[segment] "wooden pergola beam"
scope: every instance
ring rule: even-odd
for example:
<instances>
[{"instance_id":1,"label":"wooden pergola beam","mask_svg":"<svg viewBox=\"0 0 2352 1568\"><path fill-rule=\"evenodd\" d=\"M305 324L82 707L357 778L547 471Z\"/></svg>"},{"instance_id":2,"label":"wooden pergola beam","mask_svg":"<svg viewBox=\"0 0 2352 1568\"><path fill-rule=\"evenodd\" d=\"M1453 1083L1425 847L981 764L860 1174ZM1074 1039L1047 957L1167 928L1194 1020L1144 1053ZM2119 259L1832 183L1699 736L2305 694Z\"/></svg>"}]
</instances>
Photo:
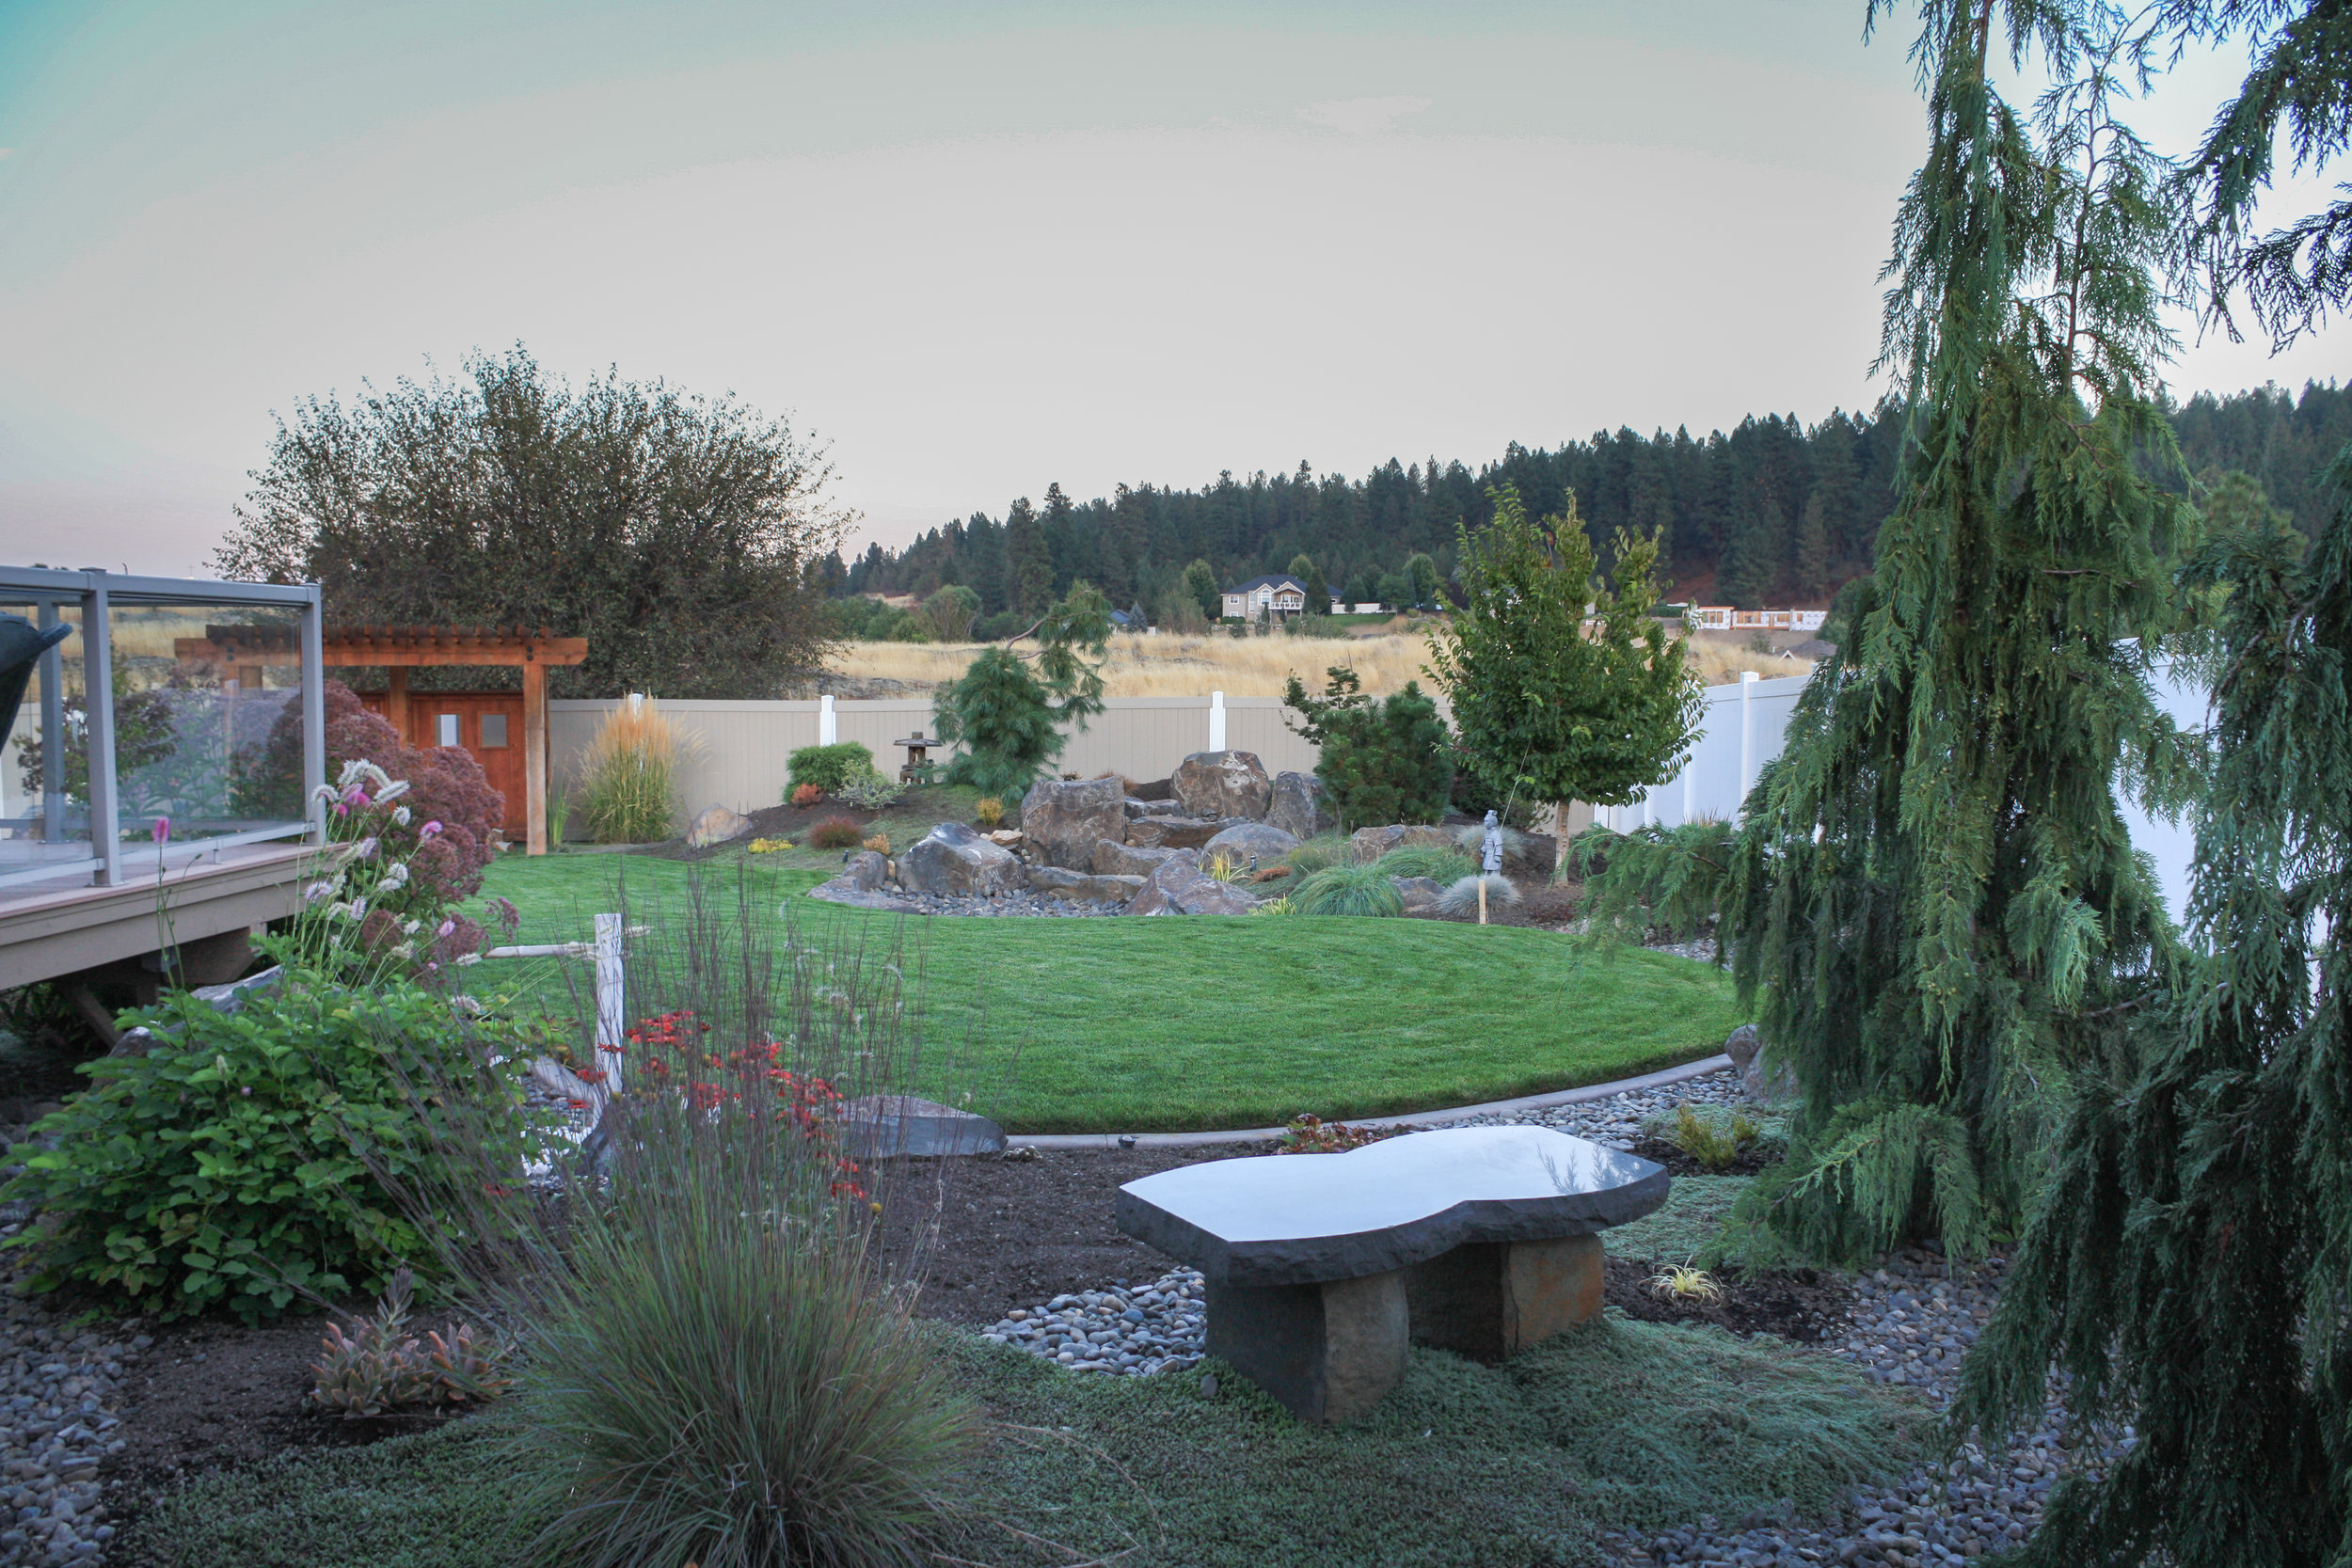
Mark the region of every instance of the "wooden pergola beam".
<instances>
[{"instance_id":1,"label":"wooden pergola beam","mask_svg":"<svg viewBox=\"0 0 2352 1568\"><path fill-rule=\"evenodd\" d=\"M541 855L548 851L547 788L549 773L547 669L582 664L589 654L586 638L551 636L547 630L418 626L327 626L323 638L323 662L329 667L386 667L389 683L387 704L395 728L405 744L414 744L407 718L407 670L421 667L520 667L522 678L527 854ZM175 656L183 662L246 665L293 665L300 660L290 628L208 626L205 637L176 640Z\"/></svg>"}]
</instances>

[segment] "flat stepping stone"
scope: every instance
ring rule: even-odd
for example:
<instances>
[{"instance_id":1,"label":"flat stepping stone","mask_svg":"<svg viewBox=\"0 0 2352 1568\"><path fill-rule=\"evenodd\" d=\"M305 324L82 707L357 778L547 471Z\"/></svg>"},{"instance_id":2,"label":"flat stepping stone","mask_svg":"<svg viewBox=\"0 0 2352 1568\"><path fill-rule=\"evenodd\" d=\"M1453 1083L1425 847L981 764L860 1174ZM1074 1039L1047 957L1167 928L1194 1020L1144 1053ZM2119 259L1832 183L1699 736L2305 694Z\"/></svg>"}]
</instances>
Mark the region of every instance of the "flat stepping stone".
<instances>
[{"instance_id":1,"label":"flat stepping stone","mask_svg":"<svg viewBox=\"0 0 2352 1568\"><path fill-rule=\"evenodd\" d=\"M1494 1362L1599 1313L1602 1279L1599 1231L1645 1216L1664 1202L1671 1178L1656 1164L1546 1128L1489 1127L1433 1131L1389 1139L1341 1154L1241 1158L1186 1166L1126 1183L1114 1206L1120 1229L1202 1271L1208 1301L1208 1347L1305 1420L1340 1422L1363 1415L1395 1384L1412 1338Z\"/></svg>"}]
</instances>

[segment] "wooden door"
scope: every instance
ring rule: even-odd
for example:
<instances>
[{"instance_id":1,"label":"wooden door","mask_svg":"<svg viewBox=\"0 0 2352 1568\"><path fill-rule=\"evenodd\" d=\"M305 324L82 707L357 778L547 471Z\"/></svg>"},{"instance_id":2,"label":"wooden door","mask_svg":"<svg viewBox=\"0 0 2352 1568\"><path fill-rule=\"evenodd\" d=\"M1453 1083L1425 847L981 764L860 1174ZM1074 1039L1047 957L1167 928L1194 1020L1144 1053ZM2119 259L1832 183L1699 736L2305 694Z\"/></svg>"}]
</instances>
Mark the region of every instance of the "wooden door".
<instances>
[{"instance_id":1,"label":"wooden door","mask_svg":"<svg viewBox=\"0 0 2352 1568\"><path fill-rule=\"evenodd\" d=\"M504 797L504 831L509 839L519 842L527 831L526 811L523 700L520 692L410 692L407 700L408 711L405 739L422 750L452 744L468 752L481 765L490 785ZM364 706L389 719L388 694L371 691L358 694Z\"/></svg>"}]
</instances>

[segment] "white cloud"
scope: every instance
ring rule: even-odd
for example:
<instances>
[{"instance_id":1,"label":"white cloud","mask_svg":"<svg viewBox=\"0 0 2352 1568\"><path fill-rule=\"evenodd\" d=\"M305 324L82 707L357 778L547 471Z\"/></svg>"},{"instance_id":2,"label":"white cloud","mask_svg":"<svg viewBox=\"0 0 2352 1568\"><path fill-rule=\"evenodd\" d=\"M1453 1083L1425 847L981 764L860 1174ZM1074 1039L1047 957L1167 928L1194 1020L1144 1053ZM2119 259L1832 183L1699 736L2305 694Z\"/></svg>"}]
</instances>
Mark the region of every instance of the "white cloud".
<instances>
[{"instance_id":1,"label":"white cloud","mask_svg":"<svg viewBox=\"0 0 2352 1568\"><path fill-rule=\"evenodd\" d=\"M1397 119L1430 108L1433 101L1420 96L1394 95L1313 103L1295 111L1302 119L1350 135L1370 135L1388 130Z\"/></svg>"}]
</instances>

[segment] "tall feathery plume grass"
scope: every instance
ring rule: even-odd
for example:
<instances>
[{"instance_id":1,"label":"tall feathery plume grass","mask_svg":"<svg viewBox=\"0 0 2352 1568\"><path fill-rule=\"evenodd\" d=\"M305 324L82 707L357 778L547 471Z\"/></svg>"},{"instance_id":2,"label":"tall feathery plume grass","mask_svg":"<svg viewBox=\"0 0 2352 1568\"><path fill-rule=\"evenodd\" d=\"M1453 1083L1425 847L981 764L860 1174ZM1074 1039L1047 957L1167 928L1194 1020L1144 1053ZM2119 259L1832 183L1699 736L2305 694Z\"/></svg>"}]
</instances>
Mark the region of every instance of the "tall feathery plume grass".
<instances>
[{"instance_id":1,"label":"tall feathery plume grass","mask_svg":"<svg viewBox=\"0 0 2352 1568\"><path fill-rule=\"evenodd\" d=\"M630 1028L595 1133L528 1182L491 1141L439 1209L463 1214L433 1234L461 1298L517 1345L516 1390L502 1419L540 1530L534 1553L579 1568L697 1563L703 1568L861 1567L922 1562L961 1506L959 1481L979 1430L977 1411L954 1392L910 1313L944 1163L874 1158L873 1098L903 1089L917 1073L921 1026L900 950L812 936L754 896L739 873L731 893L698 875L658 911L622 911L643 928L625 960ZM434 1195L416 1193L406 1206L430 1212Z\"/></svg>"},{"instance_id":2,"label":"tall feathery plume grass","mask_svg":"<svg viewBox=\"0 0 2352 1568\"><path fill-rule=\"evenodd\" d=\"M579 796L581 815L592 837L604 843L647 843L668 838L676 820L682 743L675 726L652 699L634 696L606 715L582 761Z\"/></svg>"}]
</instances>

